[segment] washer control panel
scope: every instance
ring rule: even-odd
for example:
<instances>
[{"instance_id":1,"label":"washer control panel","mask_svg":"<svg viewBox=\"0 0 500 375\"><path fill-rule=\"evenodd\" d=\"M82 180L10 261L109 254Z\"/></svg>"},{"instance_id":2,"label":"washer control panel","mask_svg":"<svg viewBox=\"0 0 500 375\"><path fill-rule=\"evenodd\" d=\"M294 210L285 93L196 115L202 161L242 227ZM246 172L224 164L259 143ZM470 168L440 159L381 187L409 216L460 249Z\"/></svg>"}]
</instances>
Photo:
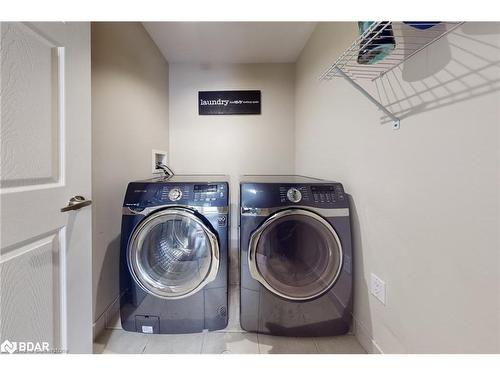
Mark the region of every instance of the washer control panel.
<instances>
[{"instance_id":1,"label":"washer control panel","mask_svg":"<svg viewBox=\"0 0 500 375\"><path fill-rule=\"evenodd\" d=\"M194 197L194 201L203 204L209 203L217 200L217 198L224 196L224 186L215 184L205 184L201 185L194 185L193 188Z\"/></svg>"},{"instance_id":2,"label":"washer control panel","mask_svg":"<svg viewBox=\"0 0 500 375\"><path fill-rule=\"evenodd\" d=\"M129 207L146 207L169 204L197 206L228 206L228 184L225 182L203 183L157 183L135 182L128 185L124 206Z\"/></svg>"}]
</instances>

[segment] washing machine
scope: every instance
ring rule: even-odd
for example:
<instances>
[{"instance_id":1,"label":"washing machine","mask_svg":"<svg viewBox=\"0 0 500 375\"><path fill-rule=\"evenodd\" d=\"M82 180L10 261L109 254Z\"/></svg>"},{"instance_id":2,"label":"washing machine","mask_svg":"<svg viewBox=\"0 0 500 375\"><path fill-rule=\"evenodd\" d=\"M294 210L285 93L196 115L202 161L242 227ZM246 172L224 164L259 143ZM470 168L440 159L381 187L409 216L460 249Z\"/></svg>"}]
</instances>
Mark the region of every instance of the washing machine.
<instances>
[{"instance_id":1,"label":"washing machine","mask_svg":"<svg viewBox=\"0 0 500 375\"><path fill-rule=\"evenodd\" d=\"M120 306L121 323L124 330L145 333L187 333L223 329L228 325L228 271L229 185L226 176L184 176L178 175L170 178L159 178L129 183L123 205L120 262L120 287L121 291Z\"/></svg>"},{"instance_id":2,"label":"washing machine","mask_svg":"<svg viewBox=\"0 0 500 375\"><path fill-rule=\"evenodd\" d=\"M326 336L346 334L349 330L352 317L352 258L349 202L341 183L327 181L300 176L243 176L240 185L240 213L239 224L240 246L240 321L242 328L248 331L283 336Z\"/></svg>"}]
</instances>

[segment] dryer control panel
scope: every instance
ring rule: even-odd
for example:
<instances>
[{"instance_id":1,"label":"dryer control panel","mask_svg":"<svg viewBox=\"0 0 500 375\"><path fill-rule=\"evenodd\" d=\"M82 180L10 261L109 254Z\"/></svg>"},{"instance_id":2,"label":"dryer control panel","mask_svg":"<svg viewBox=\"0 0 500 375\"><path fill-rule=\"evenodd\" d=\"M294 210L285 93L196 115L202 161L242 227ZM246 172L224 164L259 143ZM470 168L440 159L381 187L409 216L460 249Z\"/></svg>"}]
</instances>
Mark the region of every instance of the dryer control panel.
<instances>
[{"instance_id":1,"label":"dryer control panel","mask_svg":"<svg viewBox=\"0 0 500 375\"><path fill-rule=\"evenodd\" d=\"M339 201L344 199L344 192L341 184L335 185L330 185L322 186L323 185L316 186L311 186L312 197L315 202L322 203L326 203Z\"/></svg>"},{"instance_id":2,"label":"dryer control panel","mask_svg":"<svg viewBox=\"0 0 500 375\"><path fill-rule=\"evenodd\" d=\"M245 183L241 185L242 207L267 207L290 206L307 206L321 208L348 208L348 201L345 193L342 184L338 183L297 184L270 183Z\"/></svg>"},{"instance_id":3,"label":"dryer control panel","mask_svg":"<svg viewBox=\"0 0 500 375\"><path fill-rule=\"evenodd\" d=\"M295 185L293 186L280 186L279 190L280 192L280 202L283 203L315 203L319 205L326 205L344 200L345 198L344 192L341 184L336 184L334 185L321 185L300 186Z\"/></svg>"}]
</instances>

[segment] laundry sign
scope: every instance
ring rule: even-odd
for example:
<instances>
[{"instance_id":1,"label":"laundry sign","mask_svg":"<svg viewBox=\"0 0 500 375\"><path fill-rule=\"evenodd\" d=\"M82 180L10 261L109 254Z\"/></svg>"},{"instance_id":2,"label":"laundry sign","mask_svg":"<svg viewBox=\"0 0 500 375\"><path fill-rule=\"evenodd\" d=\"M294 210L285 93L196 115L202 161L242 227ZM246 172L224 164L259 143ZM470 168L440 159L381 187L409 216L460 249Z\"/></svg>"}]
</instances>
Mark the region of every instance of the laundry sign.
<instances>
[{"instance_id":1,"label":"laundry sign","mask_svg":"<svg viewBox=\"0 0 500 375\"><path fill-rule=\"evenodd\" d=\"M261 90L249 90L239 91L233 90L231 91L199 91L198 96L198 101L199 115L222 115L253 114L261 114Z\"/></svg>"}]
</instances>

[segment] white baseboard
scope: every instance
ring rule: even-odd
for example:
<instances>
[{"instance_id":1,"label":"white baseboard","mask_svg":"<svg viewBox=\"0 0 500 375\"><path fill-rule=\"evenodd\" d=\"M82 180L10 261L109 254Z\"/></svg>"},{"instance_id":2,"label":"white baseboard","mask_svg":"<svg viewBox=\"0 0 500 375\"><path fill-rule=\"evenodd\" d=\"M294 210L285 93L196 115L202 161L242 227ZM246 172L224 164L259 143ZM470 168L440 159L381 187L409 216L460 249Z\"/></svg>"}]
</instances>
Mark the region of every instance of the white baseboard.
<instances>
[{"instance_id":1,"label":"white baseboard","mask_svg":"<svg viewBox=\"0 0 500 375\"><path fill-rule=\"evenodd\" d=\"M384 354L384 352L380 346L376 342L367 328L354 317L353 318L353 330L354 334L363 348L370 354Z\"/></svg>"}]
</instances>

